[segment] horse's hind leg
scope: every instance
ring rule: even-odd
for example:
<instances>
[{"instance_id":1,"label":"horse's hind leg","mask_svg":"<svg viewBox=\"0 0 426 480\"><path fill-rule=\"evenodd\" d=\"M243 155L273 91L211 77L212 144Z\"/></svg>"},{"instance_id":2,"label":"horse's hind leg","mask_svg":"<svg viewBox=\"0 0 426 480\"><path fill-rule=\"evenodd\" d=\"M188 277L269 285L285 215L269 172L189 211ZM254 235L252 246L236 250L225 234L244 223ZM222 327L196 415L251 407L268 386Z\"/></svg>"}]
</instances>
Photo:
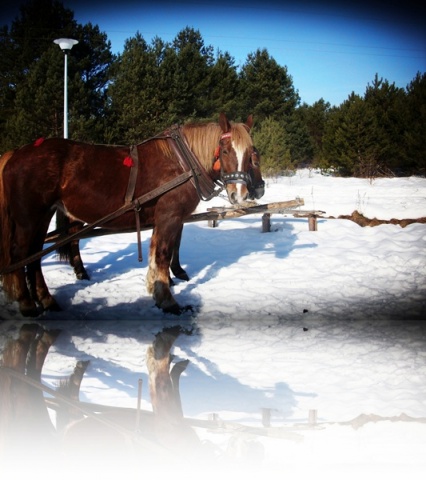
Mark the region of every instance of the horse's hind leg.
<instances>
[{"instance_id":1,"label":"horse's hind leg","mask_svg":"<svg viewBox=\"0 0 426 480\"><path fill-rule=\"evenodd\" d=\"M183 225L182 225L176 237L176 239L172 253L172 257L170 265L170 268L175 277L185 281L189 281L189 277L186 272L182 267L180 263L179 253L183 229Z\"/></svg>"},{"instance_id":2,"label":"horse's hind leg","mask_svg":"<svg viewBox=\"0 0 426 480\"><path fill-rule=\"evenodd\" d=\"M67 244L69 248L69 261L74 270L75 275L78 280L89 280L90 278L84 266L80 251L79 244L79 240L74 240ZM74 233L71 229L68 233Z\"/></svg>"},{"instance_id":3,"label":"horse's hind leg","mask_svg":"<svg viewBox=\"0 0 426 480\"><path fill-rule=\"evenodd\" d=\"M44 278L41 267L41 260L36 260L27 266L27 279L30 290L30 293L33 300L41 304L44 310L57 311L61 311L61 308L56 301L49 291Z\"/></svg>"},{"instance_id":4,"label":"horse's hind leg","mask_svg":"<svg viewBox=\"0 0 426 480\"><path fill-rule=\"evenodd\" d=\"M10 299L18 302L21 314L26 317L37 317L40 313L34 300L32 299L26 284L26 277L24 268L20 268L10 273L4 274L2 280L4 289L7 295Z\"/></svg>"},{"instance_id":5,"label":"horse's hind leg","mask_svg":"<svg viewBox=\"0 0 426 480\"><path fill-rule=\"evenodd\" d=\"M58 248L58 251L60 259L68 261L72 268L78 280L89 280L89 276L84 266L79 247L79 240L74 240L69 243ZM56 214L56 225L59 230L66 230L67 234L72 234L81 230L84 224L80 222L74 226L70 226L71 222L69 217L65 213L60 210L58 210Z\"/></svg>"},{"instance_id":6,"label":"horse's hind leg","mask_svg":"<svg viewBox=\"0 0 426 480\"><path fill-rule=\"evenodd\" d=\"M40 303L44 310L61 311L60 307L50 293L47 286L42 272L41 263L41 258L27 265L27 280L31 296L33 300ZM43 249L44 242L49 223L52 215L48 214L40 223L37 232L34 236L34 240L30 250L30 255L38 252Z\"/></svg>"},{"instance_id":7,"label":"horse's hind leg","mask_svg":"<svg viewBox=\"0 0 426 480\"><path fill-rule=\"evenodd\" d=\"M27 280L24 266L20 267L12 271L13 272L3 274L2 281L5 292L10 299L18 302L21 314L26 317L34 317L39 315L40 313L34 300L31 295L27 285ZM11 251L10 260L10 264L13 265L29 255L29 250L27 246L27 239L31 233L26 230L16 227L15 229Z\"/></svg>"}]
</instances>

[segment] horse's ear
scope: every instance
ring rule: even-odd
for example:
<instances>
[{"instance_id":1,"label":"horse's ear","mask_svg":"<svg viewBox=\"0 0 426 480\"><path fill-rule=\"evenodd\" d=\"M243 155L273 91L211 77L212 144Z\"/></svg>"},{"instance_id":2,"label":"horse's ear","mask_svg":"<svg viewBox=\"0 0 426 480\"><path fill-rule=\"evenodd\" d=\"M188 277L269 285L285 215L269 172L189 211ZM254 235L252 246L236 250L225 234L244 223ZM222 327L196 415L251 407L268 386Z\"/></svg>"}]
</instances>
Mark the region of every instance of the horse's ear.
<instances>
[{"instance_id":1,"label":"horse's ear","mask_svg":"<svg viewBox=\"0 0 426 480\"><path fill-rule=\"evenodd\" d=\"M253 125L253 116L254 115L250 114L247 119L246 122L246 126L248 127L249 131L250 131Z\"/></svg>"},{"instance_id":2,"label":"horse's ear","mask_svg":"<svg viewBox=\"0 0 426 480\"><path fill-rule=\"evenodd\" d=\"M231 126L224 112L221 112L219 118L219 124L221 128L223 133L226 133L230 131L231 130Z\"/></svg>"}]
</instances>

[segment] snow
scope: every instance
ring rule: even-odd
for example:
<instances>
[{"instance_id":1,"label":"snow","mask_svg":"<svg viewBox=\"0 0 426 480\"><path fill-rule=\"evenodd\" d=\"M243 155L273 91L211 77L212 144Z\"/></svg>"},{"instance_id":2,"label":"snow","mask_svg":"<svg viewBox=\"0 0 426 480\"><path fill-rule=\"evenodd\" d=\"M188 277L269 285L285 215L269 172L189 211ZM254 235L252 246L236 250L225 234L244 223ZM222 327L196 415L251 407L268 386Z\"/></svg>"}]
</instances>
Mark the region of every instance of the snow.
<instances>
[{"instance_id":1,"label":"snow","mask_svg":"<svg viewBox=\"0 0 426 480\"><path fill-rule=\"evenodd\" d=\"M46 282L64 310L59 313L47 312L35 320L47 328L59 328L63 331L49 353L43 369L43 382L52 387L73 371L76 360L91 360L81 387L81 401L136 408L138 379L143 379L142 408L151 410L145 354L156 333L168 326L179 324L192 329L192 334L179 336L171 353L190 362L179 383L185 417L208 420L214 413L219 420L262 428L262 409L271 409L271 431L282 432L276 437L197 428L197 435L224 453L235 446L250 453L236 456L234 466L222 474L251 474L265 478L357 478L365 474L368 478L425 477L426 462L426 224L414 223L404 228L390 224L363 228L348 220L323 218L318 220L318 231L309 231L307 219L273 213L270 233L261 233L261 214L221 221L216 229L202 222L185 225L181 248L181 263L191 278L189 282L176 281L173 291L178 302L194 308L178 317L158 311L145 289L148 247L151 231L142 232L144 262L137 263L136 234L118 234L81 241L83 258L92 280L77 281L71 268L50 255L43 260ZM302 170L290 177L268 178L262 204L303 197L303 210L322 210L329 216L349 215L355 210L372 219L417 218L426 216L426 179L415 177L366 180L325 176L314 170ZM20 316L16 303L8 303L0 290L0 350L27 320ZM172 473L176 478L201 476L202 464L193 469ZM201 203L198 212L213 206L229 205L224 197ZM359 425L349 423L361 414L385 417ZM316 410L317 424L310 425L307 418ZM126 476L124 467L122 478L137 478L134 472ZM87 478L101 478L87 473Z\"/></svg>"}]
</instances>

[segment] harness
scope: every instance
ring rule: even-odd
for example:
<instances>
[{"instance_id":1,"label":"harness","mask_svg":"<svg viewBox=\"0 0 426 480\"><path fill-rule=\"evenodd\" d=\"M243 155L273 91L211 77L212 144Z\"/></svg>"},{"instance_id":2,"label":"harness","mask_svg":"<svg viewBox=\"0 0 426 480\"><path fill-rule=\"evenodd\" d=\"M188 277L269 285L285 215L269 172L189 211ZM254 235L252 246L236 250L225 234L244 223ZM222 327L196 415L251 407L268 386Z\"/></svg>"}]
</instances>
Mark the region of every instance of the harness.
<instances>
[{"instance_id":1,"label":"harness","mask_svg":"<svg viewBox=\"0 0 426 480\"><path fill-rule=\"evenodd\" d=\"M205 169L189 147L188 143L182 133L182 128L178 126L172 126L171 128L165 131L163 135L154 138L165 138L172 150L176 155L180 164L184 171L191 171L192 175L191 180L195 188L200 199L204 201L208 201L218 195L224 188L226 184L226 180L224 183L220 180L213 181Z\"/></svg>"},{"instance_id":2,"label":"harness","mask_svg":"<svg viewBox=\"0 0 426 480\"><path fill-rule=\"evenodd\" d=\"M165 131L138 144L130 147L129 156L125 158L123 163L130 168L129 178L123 205L118 209L88 225L84 226L80 231L68 235L47 248L9 266L0 271L1 275L9 273L30 263L44 256L62 246L78 238L83 234L116 218L133 209L135 214L138 250L138 260L142 262L141 230L139 213L142 205L190 180L193 184L200 199L204 201L210 200L221 193L228 183L246 183L250 198L260 198L263 194L264 182L254 183L253 166L248 173L239 171L228 173L223 172L222 157L222 140L230 137L230 132L222 135L213 160L213 170L220 174L218 179L212 180L210 176L189 147L188 143L182 133L182 127L174 126ZM182 174L138 198L134 198L134 194L138 175L139 160L137 147L154 139L165 139L176 156L183 170ZM252 157L259 154L253 146Z\"/></svg>"},{"instance_id":3,"label":"harness","mask_svg":"<svg viewBox=\"0 0 426 480\"><path fill-rule=\"evenodd\" d=\"M140 145L154 139L166 139L171 149L177 157L178 161L184 172L190 173L190 181L194 186L200 199L207 201L218 195L223 190L224 186L220 181L214 182L200 163L198 159L191 150L182 134L180 126L172 126L166 131L139 144ZM133 207L135 214L135 220L137 237L138 257L139 262L143 261L142 252L140 218L139 213L141 209L141 204L137 201L133 200L138 173L139 160L137 146L130 146L130 157L125 158L124 163L130 166L130 170L129 179L125 196L125 205L129 205L133 203Z\"/></svg>"},{"instance_id":4,"label":"harness","mask_svg":"<svg viewBox=\"0 0 426 480\"><path fill-rule=\"evenodd\" d=\"M253 145L250 157L250 168L248 172L238 171L229 173L225 173L223 169L222 154L223 140L232 137L230 132L222 134L220 139L219 144L216 148L213 160L213 170L221 175L218 180L212 180L212 179L190 148L182 132L182 127L175 125L163 132L138 144L140 145L154 139L163 139L167 140L169 146L177 157L178 161L184 172L191 173L190 181L194 186L200 199L204 201L208 201L221 193L227 184L234 184L239 183L246 184L249 192L249 198L260 198L264 192L264 180L255 182L254 168L257 168L254 158L260 156L257 150ZM128 205L132 203L137 178L139 161L137 146L132 146L130 149L131 167L127 189L125 197L125 204ZM142 262L142 255L139 212L141 207L138 201L134 206L136 226L138 251L138 260Z\"/></svg>"}]
</instances>

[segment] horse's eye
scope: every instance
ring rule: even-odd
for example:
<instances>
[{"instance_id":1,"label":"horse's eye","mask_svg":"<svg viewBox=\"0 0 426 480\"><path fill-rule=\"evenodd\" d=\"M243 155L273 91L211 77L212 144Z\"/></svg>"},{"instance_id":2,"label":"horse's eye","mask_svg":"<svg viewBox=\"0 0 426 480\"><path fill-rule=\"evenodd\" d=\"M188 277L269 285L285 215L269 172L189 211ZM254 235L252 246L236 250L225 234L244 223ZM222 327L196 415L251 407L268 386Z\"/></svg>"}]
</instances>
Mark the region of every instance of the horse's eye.
<instances>
[{"instance_id":1,"label":"horse's eye","mask_svg":"<svg viewBox=\"0 0 426 480\"><path fill-rule=\"evenodd\" d=\"M258 168L260 166L260 162L258 156L256 155L252 155L250 159L250 163L253 164L251 165Z\"/></svg>"}]
</instances>

